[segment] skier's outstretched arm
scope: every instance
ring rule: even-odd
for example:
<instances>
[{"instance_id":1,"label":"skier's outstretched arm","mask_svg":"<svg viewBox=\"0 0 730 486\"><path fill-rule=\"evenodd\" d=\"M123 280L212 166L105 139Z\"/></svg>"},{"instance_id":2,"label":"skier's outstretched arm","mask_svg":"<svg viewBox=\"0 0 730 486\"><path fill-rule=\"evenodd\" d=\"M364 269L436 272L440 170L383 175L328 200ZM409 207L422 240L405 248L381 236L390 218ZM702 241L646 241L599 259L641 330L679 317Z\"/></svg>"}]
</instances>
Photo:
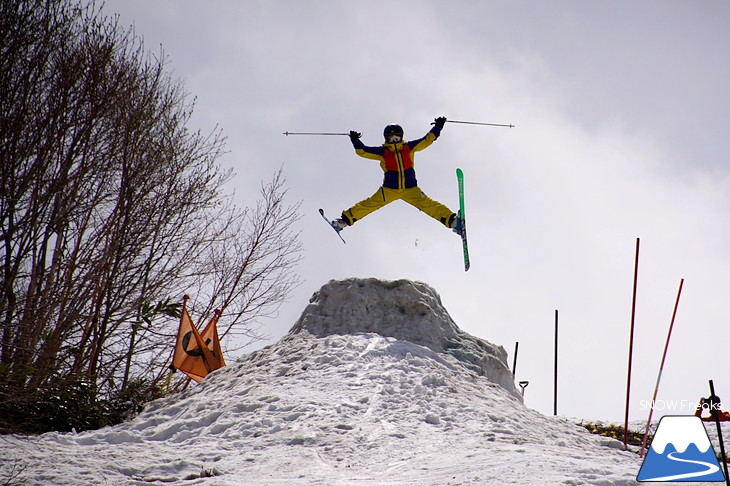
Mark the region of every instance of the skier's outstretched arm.
<instances>
[{"instance_id":1,"label":"skier's outstretched arm","mask_svg":"<svg viewBox=\"0 0 730 486\"><path fill-rule=\"evenodd\" d=\"M446 117L439 117L434 120L434 125L428 133L423 137L419 139L408 142L409 145L412 151L419 151L424 149L431 145L440 135L442 129L446 121Z\"/></svg>"},{"instance_id":2,"label":"skier's outstretched arm","mask_svg":"<svg viewBox=\"0 0 730 486\"><path fill-rule=\"evenodd\" d=\"M383 155L384 148L382 146L378 147L372 147L364 145L360 139L361 133L354 131L350 131L349 135L353 146L355 149L356 154L362 157L375 160L381 160Z\"/></svg>"}]
</instances>

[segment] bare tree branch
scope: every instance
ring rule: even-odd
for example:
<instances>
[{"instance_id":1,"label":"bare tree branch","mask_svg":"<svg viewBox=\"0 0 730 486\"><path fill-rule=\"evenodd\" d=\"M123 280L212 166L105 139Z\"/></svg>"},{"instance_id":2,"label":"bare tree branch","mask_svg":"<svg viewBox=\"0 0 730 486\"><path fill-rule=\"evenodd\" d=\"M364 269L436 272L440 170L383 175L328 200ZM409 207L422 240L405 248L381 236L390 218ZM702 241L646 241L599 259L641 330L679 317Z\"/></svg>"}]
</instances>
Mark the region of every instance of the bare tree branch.
<instances>
[{"instance_id":1,"label":"bare tree branch","mask_svg":"<svg viewBox=\"0 0 730 486\"><path fill-rule=\"evenodd\" d=\"M301 251L296 224L299 206L285 204L285 182L281 169L261 189L261 198L254 208L236 208L221 187L235 175L222 169L217 161L225 151L225 138L218 128L206 135L188 128L194 107L182 84L165 73L166 53L150 55L132 30L122 30L115 19L106 18L95 5L68 0L3 0L0 4L0 256L3 270L0 285L0 389L30 394L69 381L83 380L93 384L101 395L119 391L133 381L158 379L164 372L178 322L164 313L150 317L145 314L151 303L177 300L186 292L197 297L199 315L210 315L215 307L222 309L221 336L238 334L256 340L261 318L274 314L299 281L294 271Z\"/></svg>"}]
</instances>

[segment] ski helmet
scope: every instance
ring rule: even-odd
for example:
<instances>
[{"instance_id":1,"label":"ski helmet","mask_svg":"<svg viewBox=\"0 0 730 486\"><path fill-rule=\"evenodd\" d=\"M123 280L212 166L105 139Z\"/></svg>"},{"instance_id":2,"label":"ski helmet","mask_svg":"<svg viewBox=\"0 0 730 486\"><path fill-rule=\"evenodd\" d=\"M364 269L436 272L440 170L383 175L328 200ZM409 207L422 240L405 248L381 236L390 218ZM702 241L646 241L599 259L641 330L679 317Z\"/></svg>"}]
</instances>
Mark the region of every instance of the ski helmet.
<instances>
[{"instance_id":1,"label":"ski helmet","mask_svg":"<svg viewBox=\"0 0 730 486\"><path fill-rule=\"evenodd\" d=\"M395 135L399 136L402 140L404 132L402 127L397 124L388 124L384 129L383 135L386 141L392 136Z\"/></svg>"}]
</instances>

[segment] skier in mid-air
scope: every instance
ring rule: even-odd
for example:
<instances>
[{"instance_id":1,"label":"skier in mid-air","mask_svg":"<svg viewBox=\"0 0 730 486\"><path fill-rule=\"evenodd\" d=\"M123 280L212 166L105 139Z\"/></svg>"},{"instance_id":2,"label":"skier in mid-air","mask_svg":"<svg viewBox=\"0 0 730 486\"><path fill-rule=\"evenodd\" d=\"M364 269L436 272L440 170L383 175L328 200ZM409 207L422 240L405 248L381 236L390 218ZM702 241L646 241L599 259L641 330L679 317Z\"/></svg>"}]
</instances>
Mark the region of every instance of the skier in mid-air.
<instances>
[{"instance_id":1,"label":"skier in mid-air","mask_svg":"<svg viewBox=\"0 0 730 486\"><path fill-rule=\"evenodd\" d=\"M383 185L372 196L357 203L350 208L343 211L341 217L331 222L332 226L338 232L393 201L402 200L414 206L457 233L461 231L461 217L441 203L430 198L418 187L414 167L414 153L431 145L439 136L446 121L446 117L439 117L434 120L434 126L424 137L407 142L403 141L404 130L399 124L389 124L384 130L385 143L376 147L366 146L360 139L362 133L350 131L349 136L357 154L362 157L379 161L384 173Z\"/></svg>"}]
</instances>

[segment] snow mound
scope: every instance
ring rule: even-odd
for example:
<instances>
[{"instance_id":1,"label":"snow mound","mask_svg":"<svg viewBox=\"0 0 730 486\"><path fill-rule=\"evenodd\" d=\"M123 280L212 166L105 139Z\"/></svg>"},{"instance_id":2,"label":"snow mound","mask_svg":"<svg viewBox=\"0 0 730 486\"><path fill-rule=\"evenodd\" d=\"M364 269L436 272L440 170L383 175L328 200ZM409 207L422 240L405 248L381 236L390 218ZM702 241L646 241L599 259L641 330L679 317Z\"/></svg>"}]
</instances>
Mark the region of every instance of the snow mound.
<instances>
[{"instance_id":1,"label":"snow mound","mask_svg":"<svg viewBox=\"0 0 730 486\"><path fill-rule=\"evenodd\" d=\"M353 278L341 281L331 281L314 294L302 315L291 330L289 335L306 332L318 337L364 333L374 333L423 346L437 353L446 353L458 359L462 365L500 385L515 397L522 401L521 394L517 391L512 374L507 365L507 354L504 348L473 336L459 329L444 307L437 292L427 284L408 280L385 281L372 278L362 279Z\"/></svg>"},{"instance_id":2,"label":"snow mound","mask_svg":"<svg viewBox=\"0 0 730 486\"><path fill-rule=\"evenodd\" d=\"M277 342L212 373L200 384L193 383L185 392L152 402L138 417L117 426L76 434L46 434L33 438L7 436L0 440L0 479L15 474L17 483L67 485L89 484L272 485L371 485L582 484L631 485L641 464L637 455L606 447L598 437L563 419L544 416L529 408L500 380L504 360L499 348L459 331L429 286L406 281L348 280L328 283L315 296L289 334Z\"/></svg>"}]
</instances>

